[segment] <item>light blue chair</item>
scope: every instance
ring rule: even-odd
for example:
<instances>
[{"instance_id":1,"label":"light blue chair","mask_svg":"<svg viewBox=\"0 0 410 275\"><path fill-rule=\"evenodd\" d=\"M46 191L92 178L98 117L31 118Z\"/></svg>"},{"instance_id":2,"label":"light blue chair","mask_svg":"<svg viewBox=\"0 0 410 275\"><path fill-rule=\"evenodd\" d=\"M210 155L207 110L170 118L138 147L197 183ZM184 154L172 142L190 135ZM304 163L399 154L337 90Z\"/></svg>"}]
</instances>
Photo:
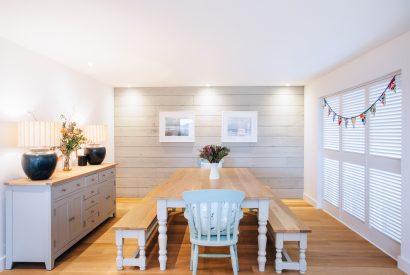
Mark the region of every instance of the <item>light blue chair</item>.
<instances>
[{"instance_id":1,"label":"light blue chair","mask_svg":"<svg viewBox=\"0 0 410 275\"><path fill-rule=\"evenodd\" d=\"M217 258L230 257L232 262L233 274L238 275L239 266L237 252L238 232L239 222L243 215L241 208L241 204L245 196L243 192L235 190L198 190L196 191L188 191L183 193L183 198L186 204L184 215L188 222L190 230L190 240L192 244L191 249L191 260L190 267L193 275L196 275L198 263L198 257ZM199 246L230 246L230 254L199 254Z\"/></svg>"}]
</instances>

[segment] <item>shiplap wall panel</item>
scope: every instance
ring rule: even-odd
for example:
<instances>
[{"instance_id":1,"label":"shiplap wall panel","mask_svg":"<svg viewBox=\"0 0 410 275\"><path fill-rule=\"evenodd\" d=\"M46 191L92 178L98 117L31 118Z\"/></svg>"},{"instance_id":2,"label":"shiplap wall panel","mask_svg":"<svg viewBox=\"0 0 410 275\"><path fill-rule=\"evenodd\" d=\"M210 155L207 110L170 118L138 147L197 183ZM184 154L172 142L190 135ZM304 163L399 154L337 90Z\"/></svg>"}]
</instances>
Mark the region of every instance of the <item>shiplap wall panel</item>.
<instances>
[{"instance_id":1,"label":"shiplap wall panel","mask_svg":"<svg viewBox=\"0 0 410 275\"><path fill-rule=\"evenodd\" d=\"M225 159L225 167L249 167L258 178L273 189L282 198L301 198L303 193L303 115L304 111L303 100L303 87L221 87L211 88L189 87L167 87L163 88L115 88L115 159L118 164L117 175L117 195L124 197L142 197L155 186L165 181L176 168L198 166L198 150L206 144L219 144L221 137L221 119L222 111L258 111L258 143L226 143L225 145L231 148L231 155ZM194 143L160 143L158 135L159 121L159 111L195 111L196 119L196 138Z\"/></svg>"}]
</instances>

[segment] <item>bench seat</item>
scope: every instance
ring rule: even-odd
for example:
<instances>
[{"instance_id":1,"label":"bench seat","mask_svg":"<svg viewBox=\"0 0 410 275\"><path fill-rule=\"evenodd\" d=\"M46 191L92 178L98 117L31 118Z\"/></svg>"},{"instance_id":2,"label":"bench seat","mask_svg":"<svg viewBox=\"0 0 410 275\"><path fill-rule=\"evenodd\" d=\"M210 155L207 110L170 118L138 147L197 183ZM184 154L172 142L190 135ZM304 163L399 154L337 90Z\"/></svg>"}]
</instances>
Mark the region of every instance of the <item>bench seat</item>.
<instances>
[{"instance_id":1,"label":"bench seat","mask_svg":"<svg viewBox=\"0 0 410 275\"><path fill-rule=\"evenodd\" d=\"M155 194L160 190L160 185L148 193L142 201L138 203L119 220L113 227L116 232L116 236L117 256L116 261L117 269L122 270L124 266L139 266L141 271L146 269L146 258L145 249L146 243L152 235L157 229L156 205ZM133 258L123 258L123 246L125 238L134 238L138 240L138 248L135 253Z\"/></svg>"},{"instance_id":2,"label":"bench seat","mask_svg":"<svg viewBox=\"0 0 410 275\"><path fill-rule=\"evenodd\" d=\"M302 274L306 273L307 265L305 253L307 248L307 234L311 232L311 229L306 225L292 212L290 208L283 203L275 194L271 194L273 198L269 201L269 215L267 228L269 236L274 239L276 252L275 267L276 273L281 273L283 269L292 270L298 270ZM299 261L292 261L284 248L284 241L295 241L299 242Z\"/></svg>"}]
</instances>

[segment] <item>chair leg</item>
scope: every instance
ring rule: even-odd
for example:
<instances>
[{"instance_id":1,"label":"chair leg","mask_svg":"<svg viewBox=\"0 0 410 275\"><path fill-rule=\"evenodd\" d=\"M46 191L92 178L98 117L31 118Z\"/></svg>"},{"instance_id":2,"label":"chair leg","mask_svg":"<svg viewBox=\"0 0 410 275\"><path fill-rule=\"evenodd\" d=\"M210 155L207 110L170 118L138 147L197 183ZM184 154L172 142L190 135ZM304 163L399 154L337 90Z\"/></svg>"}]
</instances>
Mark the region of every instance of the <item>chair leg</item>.
<instances>
[{"instance_id":1,"label":"chair leg","mask_svg":"<svg viewBox=\"0 0 410 275\"><path fill-rule=\"evenodd\" d=\"M237 259L235 250L234 245L231 245L230 247L230 251L232 266L234 275L237 275L238 273Z\"/></svg>"},{"instance_id":2,"label":"chair leg","mask_svg":"<svg viewBox=\"0 0 410 275\"><path fill-rule=\"evenodd\" d=\"M195 245L194 250L193 262L193 266L192 275L196 275L198 264L198 259L199 253L198 249L199 251L198 245Z\"/></svg>"},{"instance_id":3,"label":"chair leg","mask_svg":"<svg viewBox=\"0 0 410 275\"><path fill-rule=\"evenodd\" d=\"M237 265L237 269L239 272L239 259L238 254L237 245L234 245L235 252L236 256Z\"/></svg>"},{"instance_id":4,"label":"chair leg","mask_svg":"<svg viewBox=\"0 0 410 275\"><path fill-rule=\"evenodd\" d=\"M192 244L191 245L191 249L190 264L190 271L194 270L193 269L193 261L194 247L196 245Z\"/></svg>"}]
</instances>

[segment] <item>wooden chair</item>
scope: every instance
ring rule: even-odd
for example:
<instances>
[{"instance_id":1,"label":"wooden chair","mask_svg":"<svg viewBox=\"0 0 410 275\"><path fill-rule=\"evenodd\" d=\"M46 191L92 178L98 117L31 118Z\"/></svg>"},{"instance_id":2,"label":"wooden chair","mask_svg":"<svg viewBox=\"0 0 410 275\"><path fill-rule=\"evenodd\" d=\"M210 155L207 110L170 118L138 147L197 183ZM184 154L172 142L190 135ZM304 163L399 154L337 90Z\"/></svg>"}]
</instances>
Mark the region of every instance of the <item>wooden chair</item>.
<instances>
[{"instance_id":1,"label":"wooden chair","mask_svg":"<svg viewBox=\"0 0 410 275\"><path fill-rule=\"evenodd\" d=\"M238 230L240 220L243 216L241 208L241 204L245 196L243 192L235 190L197 190L183 193L183 198L186 203L184 215L188 220L190 231L190 240L192 244L191 249L191 262L190 267L193 275L197 273L198 257L215 258L230 257L232 262L233 274L237 275L239 267L237 252ZM230 246L230 254L199 254L199 246Z\"/></svg>"}]
</instances>

